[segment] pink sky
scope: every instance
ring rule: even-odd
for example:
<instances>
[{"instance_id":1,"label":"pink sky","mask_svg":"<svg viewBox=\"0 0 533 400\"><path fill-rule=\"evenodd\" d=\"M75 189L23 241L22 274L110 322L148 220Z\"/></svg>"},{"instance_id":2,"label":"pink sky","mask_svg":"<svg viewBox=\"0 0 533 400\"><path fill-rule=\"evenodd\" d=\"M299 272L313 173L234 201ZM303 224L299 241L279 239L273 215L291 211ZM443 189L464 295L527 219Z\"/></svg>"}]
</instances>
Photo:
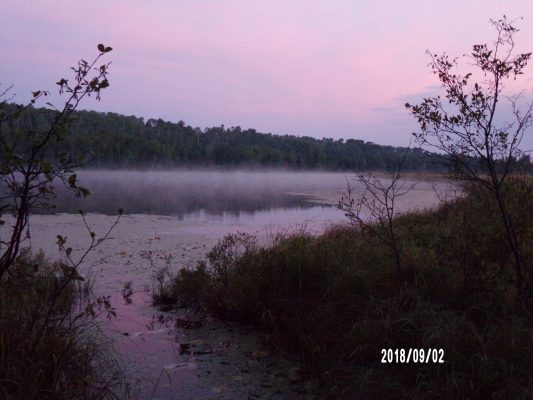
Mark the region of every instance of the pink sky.
<instances>
[{"instance_id":1,"label":"pink sky","mask_svg":"<svg viewBox=\"0 0 533 400\"><path fill-rule=\"evenodd\" d=\"M356 138L383 144L406 145L416 125L402 106L407 101L415 102L438 91L438 83L427 67L426 49L458 55L470 52L472 44L492 41L495 33L487 20L505 15L525 18L517 23L521 31L517 36L518 50L533 51L533 1L451 0L444 2L429 0L175 0L125 0L84 2L69 0L27 1L3 0L0 14L1 86L13 84L17 102L27 101L30 90L43 89L55 90L54 84L80 58L96 56L96 44L101 42L115 49L108 56L111 66L111 87L103 94L101 103L86 102L84 108L176 121L181 120L194 126L239 126L265 132L339 138ZM528 69L526 76L510 88L531 91L533 87L533 69ZM525 143L533 148L533 133L529 133Z\"/></svg>"}]
</instances>

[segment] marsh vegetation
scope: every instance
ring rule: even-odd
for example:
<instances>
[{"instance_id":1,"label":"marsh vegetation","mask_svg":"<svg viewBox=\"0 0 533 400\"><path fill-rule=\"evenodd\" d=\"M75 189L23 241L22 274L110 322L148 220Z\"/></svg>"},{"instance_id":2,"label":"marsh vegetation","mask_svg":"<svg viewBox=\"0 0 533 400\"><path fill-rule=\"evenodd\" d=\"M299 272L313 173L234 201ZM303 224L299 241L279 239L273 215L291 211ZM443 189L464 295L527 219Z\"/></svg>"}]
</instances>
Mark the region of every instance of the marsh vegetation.
<instances>
[{"instance_id":1,"label":"marsh vegetation","mask_svg":"<svg viewBox=\"0 0 533 400\"><path fill-rule=\"evenodd\" d=\"M310 374L322 382L322 396L329 398L376 399L391 398L403 399L494 398L528 399L533 389L531 366L533 347L531 304L533 283L529 274L523 303L517 304L512 252L505 242L505 230L494 216L498 206L479 189L467 187L467 196L442 204L437 210L404 214L395 220L397 246L402 256L402 276L397 273L394 251L371 231L354 228L331 228L322 235L314 236L304 232L275 236L268 245L259 245L255 237L245 234L225 236L194 269L181 270L163 286L153 299L183 306L204 307L218 316L259 327L263 341L271 348L289 351L298 356ZM505 186L505 194L515 218L517 232L525 260L532 260L533 186L529 180L514 180ZM381 349L409 349L413 344L422 349L444 349L444 364L381 364Z\"/></svg>"}]
</instances>

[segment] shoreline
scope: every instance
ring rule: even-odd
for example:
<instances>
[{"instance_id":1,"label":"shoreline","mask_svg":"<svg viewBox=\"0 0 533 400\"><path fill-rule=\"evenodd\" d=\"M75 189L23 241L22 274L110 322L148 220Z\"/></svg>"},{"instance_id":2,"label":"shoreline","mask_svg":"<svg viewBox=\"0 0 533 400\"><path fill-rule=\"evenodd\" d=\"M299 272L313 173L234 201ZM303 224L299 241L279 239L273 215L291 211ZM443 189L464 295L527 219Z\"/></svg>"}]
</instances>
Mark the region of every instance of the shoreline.
<instances>
[{"instance_id":1,"label":"shoreline","mask_svg":"<svg viewBox=\"0 0 533 400\"><path fill-rule=\"evenodd\" d=\"M303 380L297 363L281 356L272 357L265 354L252 330L211 318L206 314L193 316L181 314L166 313L153 308L145 288L151 289L154 282L153 276L166 267L175 270L179 267L192 268L226 233L242 231L260 236L266 241L278 231L297 231L305 228L318 234L326 230L334 217L337 223L346 222L344 215L333 207L339 200L339 190L322 188L290 193L294 196L304 196L311 206L327 205L315 208L319 216L307 226L305 220L290 225L289 217L297 221L303 217L298 208L275 208L265 211L245 212L218 219L207 212L199 218L193 217L189 218L155 214L123 214L108 239L89 254L80 268L81 274L94 281L94 295L110 295L118 317L108 322L102 321L105 331L115 343L115 347L133 385L142 390L141 399L149 399L154 389L153 382L160 382L154 387L158 396L180 393L185 400L198 397L247 398L252 393L273 395L273 391L282 391L278 399L299 398L303 386L314 385ZM61 257L55 244L58 233L67 238L67 246L72 247L72 258L79 257L90 242L90 236L78 214L32 214L30 221L30 238L22 246L30 245L35 252L42 249L49 260ZM437 200L432 183L423 183L401 202L401 209L426 208L436 204ZM112 224L116 217L93 212L85 214L87 221L97 240ZM175 328L163 325L182 316L203 319L207 323L195 329ZM127 282L133 282L134 303L125 307L120 293ZM195 346L191 354L180 354L181 344Z\"/></svg>"}]
</instances>

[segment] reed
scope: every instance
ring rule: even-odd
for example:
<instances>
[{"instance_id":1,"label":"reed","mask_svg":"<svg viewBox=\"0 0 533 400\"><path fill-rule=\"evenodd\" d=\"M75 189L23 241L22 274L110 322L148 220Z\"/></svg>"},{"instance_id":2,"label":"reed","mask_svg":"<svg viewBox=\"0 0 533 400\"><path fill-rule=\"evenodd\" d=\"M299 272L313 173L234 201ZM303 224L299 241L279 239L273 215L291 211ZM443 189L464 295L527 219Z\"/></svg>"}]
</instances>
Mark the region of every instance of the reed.
<instances>
[{"instance_id":1,"label":"reed","mask_svg":"<svg viewBox=\"0 0 533 400\"><path fill-rule=\"evenodd\" d=\"M531 399L533 395L533 316L533 186L530 180L513 179L506 190L527 270L526 292L517 299L511 252L504 239L504 229L495 215L495 204L484 191L473 186L465 188L465 196L442 204L438 209L401 215L396 220L398 247L401 251L404 273L401 280L395 270L394 257L389 248L365 231L343 227L334 228L317 237L302 232L276 236L268 246L259 246L253 237L242 235L227 235L193 271L181 271L164 286L181 304L200 303L217 316L257 326L269 347L291 351L306 367L306 371L322 383L318 397L346 399ZM444 363L382 364L381 349L444 349Z\"/></svg>"}]
</instances>

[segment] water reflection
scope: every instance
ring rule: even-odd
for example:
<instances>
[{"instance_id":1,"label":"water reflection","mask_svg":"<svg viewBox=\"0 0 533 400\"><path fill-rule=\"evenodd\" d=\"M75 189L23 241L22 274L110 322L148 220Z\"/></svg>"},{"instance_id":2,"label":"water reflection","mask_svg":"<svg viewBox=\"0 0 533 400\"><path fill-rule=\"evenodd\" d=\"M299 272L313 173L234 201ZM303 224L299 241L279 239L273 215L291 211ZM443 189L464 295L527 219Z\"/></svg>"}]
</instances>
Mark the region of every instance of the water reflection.
<instances>
[{"instance_id":1,"label":"water reflection","mask_svg":"<svg viewBox=\"0 0 533 400\"><path fill-rule=\"evenodd\" d=\"M266 171L214 171L183 170L177 171L85 171L79 172L79 184L90 189L91 195L83 199L76 198L63 188L57 186L58 198L54 200L55 208L49 212L60 213L76 213L79 208L87 212L97 212L107 214L115 214L120 207L128 214L152 214L177 216L183 218L191 213L204 212L210 216L219 216L224 218L228 215L239 217L243 213L253 213L275 209L310 208L318 205L310 201L313 197L308 193L318 190L336 190L341 191L345 182L344 174Z\"/></svg>"}]
</instances>

